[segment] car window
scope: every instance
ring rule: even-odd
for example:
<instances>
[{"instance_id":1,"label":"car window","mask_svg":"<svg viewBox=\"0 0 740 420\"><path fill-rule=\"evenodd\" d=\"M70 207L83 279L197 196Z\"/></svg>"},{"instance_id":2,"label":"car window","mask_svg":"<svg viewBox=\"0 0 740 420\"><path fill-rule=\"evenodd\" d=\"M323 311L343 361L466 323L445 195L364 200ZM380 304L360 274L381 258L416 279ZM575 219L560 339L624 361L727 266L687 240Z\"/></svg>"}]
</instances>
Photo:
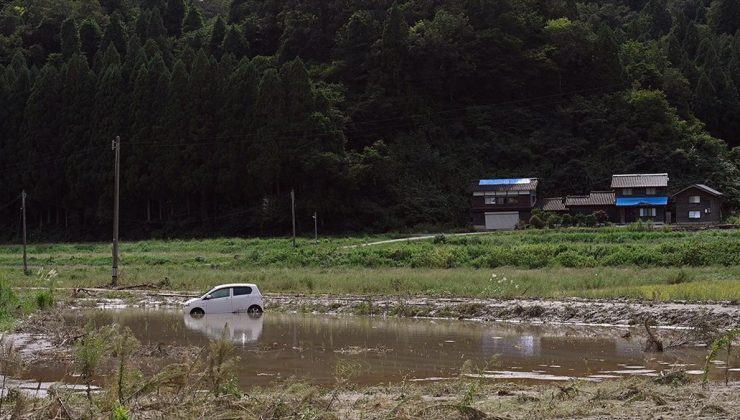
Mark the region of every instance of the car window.
<instances>
[{"instance_id":1,"label":"car window","mask_svg":"<svg viewBox=\"0 0 740 420\"><path fill-rule=\"evenodd\" d=\"M215 291L211 293L211 297L212 299L219 298L229 297L229 288L223 288Z\"/></svg>"},{"instance_id":2,"label":"car window","mask_svg":"<svg viewBox=\"0 0 740 420\"><path fill-rule=\"evenodd\" d=\"M234 294L234 296L244 295L248 295L252 293L252 288L250 287L235 287L233 288Z\"/></svg>"}]
</instances>

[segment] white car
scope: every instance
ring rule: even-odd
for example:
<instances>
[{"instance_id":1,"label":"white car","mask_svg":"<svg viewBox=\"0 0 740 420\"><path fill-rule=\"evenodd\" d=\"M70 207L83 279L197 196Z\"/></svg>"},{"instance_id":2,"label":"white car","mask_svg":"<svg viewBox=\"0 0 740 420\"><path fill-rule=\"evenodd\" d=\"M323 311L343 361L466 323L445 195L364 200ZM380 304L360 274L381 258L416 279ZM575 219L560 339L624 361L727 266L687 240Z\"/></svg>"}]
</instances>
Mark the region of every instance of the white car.
<instances>
[{"instance_id":1,"label":"white car","mask_svg":"<svg viewBox=\"0 0 740 420\"><path fill-rule=\"evenodd\" d=\"M242 283L244 284L226 284L217 286L212 289L199 298L193 298L184 303L183 312L195 316L200 316L207 314L246 313L253 315L260 315L263 311L264 306L262 296L257 286L254 284Z\"/></svg>"}]
</instances>

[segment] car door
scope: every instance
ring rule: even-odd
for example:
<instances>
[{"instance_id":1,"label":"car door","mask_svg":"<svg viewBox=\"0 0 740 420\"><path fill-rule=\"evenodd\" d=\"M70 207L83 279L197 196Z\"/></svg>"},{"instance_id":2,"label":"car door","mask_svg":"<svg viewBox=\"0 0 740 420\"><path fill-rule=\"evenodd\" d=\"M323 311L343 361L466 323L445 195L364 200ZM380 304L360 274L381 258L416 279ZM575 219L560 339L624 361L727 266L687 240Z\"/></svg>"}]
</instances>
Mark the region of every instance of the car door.
<instances>
[{"instance_id":1,"label":"car door","mask_svg":"<svg viewBox=\"0 0 740 420\"><path fill-rule=\"evenodd\" d=\"M233 310L231 300L231 288L224 288L218 289L210 293L210 298L206 302L206 314L216 314L231 313Z\"/></svg>"},{"instance_id":2,"label":"car door","mask_svg":"<svg viewBox=\"0 0 740 420\"><path fill-rule=\"evenodd\" d=\"M253 303L252 288L248 286L233 287L233 295L232 302L233 312L247 312L247 310Z\"/></svg>"}]
</instances>

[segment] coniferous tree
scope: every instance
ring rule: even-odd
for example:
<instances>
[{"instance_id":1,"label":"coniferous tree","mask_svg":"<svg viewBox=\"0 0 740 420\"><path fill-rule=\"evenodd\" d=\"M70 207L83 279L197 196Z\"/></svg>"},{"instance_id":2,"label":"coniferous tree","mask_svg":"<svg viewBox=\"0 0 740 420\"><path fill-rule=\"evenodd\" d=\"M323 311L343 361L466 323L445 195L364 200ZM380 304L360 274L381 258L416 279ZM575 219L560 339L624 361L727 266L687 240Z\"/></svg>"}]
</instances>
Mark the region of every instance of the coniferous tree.
<instances>
[{"instance_id":1,"label":"coniferous tree","mask_svg":"<svg viewBox=\"0 0 740 420\"><path fill-rule=\"evenodd\" d=\"M126 50L127 37L122 18L120 13L116 12L111 15L111 20L104 33L101 45L102 50L107 50L111 44L120 52L125 52Z\"/></svg>"},{"instance_id":2,"label":"coniferous tree","mask_svg":"<svg viewBox=\"0 0 740 420\"><path fill-rule=\"evenodd\" d=\"M184 0L167 0L167 5L162 16L168 35L174 37L179 37L182 33L183 21L185 17L186 9Z\"/></svg>"},{"instance_id":3,"label":"coniferous tree","mask_svg":"<svg viewBox=\"0 0 740 420\"><path fill-rule=\"evenodd\" d=\"M713 0L710 15L710 23L715 32L719 33L734 34L740 27L740 2L736 0Z\"/></svg>"},{"instance_id":4,"label":"coniferous tree","mask_svg":"<svg viewBox=\"0 0 740 420\"><path fill-rule=\"evenodd\" d=\"M398 3L394 2L388 12L384 26L380 43L379 59L380 71L376 76L380 79L380 85L384 87L390 94L398 94L404 89L405 81L404 69L407 49L408 26L405 21Z\"/></svg>"},{"instance_id":5,"label":"coniferous tree","mask_svg":"<svg viewBox=\"0 0 740 420\"><path fill-rule=\"evenodd\" d=\"M49 156L57 155L63 148L62 129L62 98L61 91L62 85L59 72L55 66L49 63L43 67L31 90L24 112L24 120L25 148L29 162L39 161ZM64 196L64 162L55 161L54 163L41 167L35 166L25 173L25 181L32 187L34 196L46 206L50 206L58 196Z\"/></svg>"},{"instance_id":6,"label":"coniferous tree","mask_svg":"<svg viewBox=\"0 0 740 420\"><path fill-rule=\"evenodd\" d=\"M141 10L136 19L135 24L135 32L138 37L143 40L146 40L148 36L148 32L150 17L151 13L147 10Z\"/></svg>"},{"instance_id":7,"label":"coniferous tree","mask_svg":"<svg viewBox=\"0 0 740 420\"><path fill-rule=\"evenodd\" d=\"M79 54L81 50L80 39L78 31L74 19L68 18L62 23L61 30L61 50L62 56L66 59L68 59L74 55Z\"/></svg>"},{"instance_id":8,"label":"coniferous tree","mask_svg":"<svg viewBox=\"0 0 740 420\"><path fill-rule=\"evenodd\" d=\"M147 32L147 37L154 39L160 39L166 37L167 31L164 25L162 17L158 9L153 9L149 17L149 22Z\"/></svg>"},{"instance_id":9,"label":"coniferous tree","mask_svg":"<svg viewBox=\"0 0 740 420\"><path fill-rule=\"evenodd\" d=\"M203 18L199 8L194 5L191 1L188 7L188 11L186 16L183 22L182 29L184 33L195 31L203 27Z\"/></svg>"},{"instance_id":10,"label":"coniferous tree","mask_svg":"<svg viewBox=\"0 0 740 420\"><path fill-rule=\"evenodd\" d=\"M219 16L214 23L211 33L209 48L210 53L215 56L221 56L221 46L225 37L227 28L225 22Z\"/></svg>"},{"instance_id":11,"label":"coniferous tree","mask_svg":"<svg viewBox=\"0 0 740 420\"><path fill-rule=\"evenodd\" d=\"M247 54L248 45L247 41L239 29L236 25L231 25L226 33L220 50L222 54L232 54L235 58L240 58Z\"/></svg>"},{"instance_id":12,"label":"coniferous tree","mask_svg":"<svg viewBox=\"0 0 740 420\"><path fill-rule=\"evenodd\" d=\"M101 30L95 21L91 19L83 21L79 29L79 35L82 53L84 53L90 63L91 63L99 48L102 37Z\"/></svg>"}]
</instances>

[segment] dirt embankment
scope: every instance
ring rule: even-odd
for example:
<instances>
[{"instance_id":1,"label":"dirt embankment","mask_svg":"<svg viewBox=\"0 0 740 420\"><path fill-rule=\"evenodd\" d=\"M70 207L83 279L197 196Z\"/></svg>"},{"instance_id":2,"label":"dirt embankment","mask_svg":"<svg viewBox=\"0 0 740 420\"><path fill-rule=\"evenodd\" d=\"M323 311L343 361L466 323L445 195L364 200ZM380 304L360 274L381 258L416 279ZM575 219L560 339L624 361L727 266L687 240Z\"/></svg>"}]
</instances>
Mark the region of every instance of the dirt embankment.
<instances>
[{"instance_id":1,"label":"dirt embankment","mask_svg":"<svg viewBox=\"0 0 740 420\"><path fill-rule=\"evenodd\" d=\"M265 305L272 310L289 310L328 313L347 313L365 315L379 315L456 318L466 319L475 318L487 321L500 320L530 322L550 322L633 325L639 323L648 318L661 326L692 327L699 322L720 329L740 326L740 305L729 303L661 303L612 300L607 301L578 299L558 300L502 300L459 298L403 298L304 296L267 296Z\"/></svg>"},{"instance_id":2,"label":"dirt embankment","mask_svg":"<svg viewBox=\"0 0 740 420\"><path fill-rule=\"evenodd\" d=\"M740 306L735 302L662 302L610 299L606 300L573 298L557 300L545 299L499 299L381 296L286 295L266 294L265 299L266 310L347 314L379 316L426 317L513 321L582 324L634 325L649 319L657 325L667 327L695 327L722 330L740 326ZM70 297L65 304L74 307L124 307L128 306L147 307L178 307L194 295L188 292L157 290L134 290L116 291L116 296L112 298L110 289L70 289Z\"/></svg>"}]
</instances>

